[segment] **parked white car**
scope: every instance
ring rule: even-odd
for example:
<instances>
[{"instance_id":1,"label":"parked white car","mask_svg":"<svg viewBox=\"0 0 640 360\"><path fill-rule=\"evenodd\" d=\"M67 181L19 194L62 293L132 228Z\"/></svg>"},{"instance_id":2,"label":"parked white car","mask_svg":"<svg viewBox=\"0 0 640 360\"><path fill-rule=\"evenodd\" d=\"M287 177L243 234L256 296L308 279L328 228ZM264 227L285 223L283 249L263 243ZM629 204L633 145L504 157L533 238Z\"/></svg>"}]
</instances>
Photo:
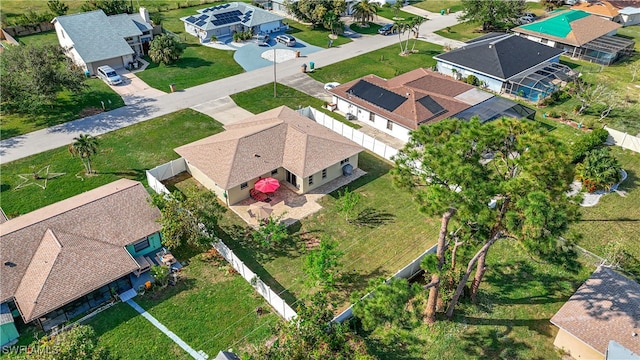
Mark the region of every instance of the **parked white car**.
<instances>
[{"instance_id":1,"label":"parked white car","mask_svg":"<svg viewBox=\"0 0 640 360\"><path fill-rule=\"evenodd\" d=\"M330 90L340 85L340 83L336 82L325 83L324 88L326 90Z\"/></svg>"},{"instance_id":2,"label":"parked white car","mask_svg":"<svg viewBox=\"0 0 640 360\"><path fill-rule=\"evenodd\" d=\"M122 79L121 78L114 69L109 66L105 65L97 68L96 72L97 76L110 85L116 85L122 83Z\"/></svg>"}]
</instances>

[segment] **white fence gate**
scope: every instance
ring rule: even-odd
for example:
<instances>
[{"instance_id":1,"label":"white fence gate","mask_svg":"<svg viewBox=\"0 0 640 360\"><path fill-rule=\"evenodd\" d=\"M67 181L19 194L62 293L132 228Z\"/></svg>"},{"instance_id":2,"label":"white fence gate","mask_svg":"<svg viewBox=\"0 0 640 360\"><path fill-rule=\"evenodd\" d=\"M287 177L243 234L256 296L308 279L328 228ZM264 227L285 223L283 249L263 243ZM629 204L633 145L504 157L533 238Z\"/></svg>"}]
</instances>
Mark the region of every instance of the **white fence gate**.
<instances>
[{"instance_id":1,"label":"white fence gate","mask_svg":"<svg viewBox=\"0 0 640 360\"><path fill-rule=\"evenodd\" d=\"M251 284L258 293L262 295L273 308L287 321L297 316L297 313L275 292L266 284L253 272L218 238L217 242L213 243L214 248L224 257L243 278Z\"/></svg>"},{"instance_id":2,"label":"white fence gate","mask_svg":"<svg viewBox=\"0 0 640 360\"><path fill-rule=\"evenodd\" d=\"M609 132L609 137L608 141L614 143L614 144L633 151L636 152L640 152L640 137L631 135L605 126L604 129Z\"/></svg>"},{"instance_id":3,"label":"white fence gate","mask_svg":"<svg viewBox=\"0 0 640 360\"><path fill-rule=\"evenodd\" d=\"M168 194L170 193L166 188L161 182L162 181L187 171L186 161L182 158L179 158L146 171L146 174L148 185L158 193L163 193Z\"/></svg>"},{"instance_id":4,"label":"white fence gate","mask_svg":"<svg viewBox=\"0 0 640 360\"><path fill-rule=\"evenodd\" d=\"M390 146L379 140L372 137L337 120L336 120L312 107L307 107L302 109L298 110L299 113L309 118L343 136L367 149L384 158L391 161L393 156L397 154L398 150Z\"/></svg>"}]
</instances>

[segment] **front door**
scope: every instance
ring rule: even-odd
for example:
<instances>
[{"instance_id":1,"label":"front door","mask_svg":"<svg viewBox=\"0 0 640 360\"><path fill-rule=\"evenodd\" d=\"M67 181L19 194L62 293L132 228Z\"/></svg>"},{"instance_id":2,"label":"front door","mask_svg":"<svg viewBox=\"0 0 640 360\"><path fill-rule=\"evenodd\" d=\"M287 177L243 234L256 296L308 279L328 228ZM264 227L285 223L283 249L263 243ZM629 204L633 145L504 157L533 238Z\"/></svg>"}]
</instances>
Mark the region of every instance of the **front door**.
<instances>
[{"instance_id":1,"label":"front door","mask_svg":"<svg viewBox=\"0 0 640 360\"><path fill-rule=\"evenodd\" d=\"M286 181L290 183L297 188L297 179L296 175L286 170Z\"/></svg>"}]
</instances>

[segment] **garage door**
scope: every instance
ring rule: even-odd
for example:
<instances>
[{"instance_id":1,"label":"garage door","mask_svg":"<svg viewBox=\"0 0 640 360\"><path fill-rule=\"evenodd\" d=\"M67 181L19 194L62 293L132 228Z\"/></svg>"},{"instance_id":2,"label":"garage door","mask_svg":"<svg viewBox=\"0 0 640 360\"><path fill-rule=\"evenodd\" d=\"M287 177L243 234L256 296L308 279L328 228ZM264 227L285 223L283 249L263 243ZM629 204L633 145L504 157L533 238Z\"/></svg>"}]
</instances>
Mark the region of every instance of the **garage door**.
<instances>
[{"instance_id":1,"label":"garage door","mask_svg":"<svg viewBox=\"0 0 640 360\"><path fill-rule=\"evenodd\" d=\"M95 61L97 62L92 63L94 71L94 73L97 69L97 68L104 65L108 65L114 69L120 69L124 68L124 64L121 56L116 58L113 58L100 61Z\"/></svg>"}]
</instances>

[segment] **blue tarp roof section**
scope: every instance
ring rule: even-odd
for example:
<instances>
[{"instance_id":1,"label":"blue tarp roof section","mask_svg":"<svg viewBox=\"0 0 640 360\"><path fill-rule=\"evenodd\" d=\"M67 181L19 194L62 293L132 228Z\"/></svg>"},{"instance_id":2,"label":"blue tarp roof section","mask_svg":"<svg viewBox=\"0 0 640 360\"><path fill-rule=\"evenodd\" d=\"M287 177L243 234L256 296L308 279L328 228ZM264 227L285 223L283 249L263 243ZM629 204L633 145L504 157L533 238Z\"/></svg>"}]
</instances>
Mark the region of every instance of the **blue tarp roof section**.
<instances>
[{"instance_id":1,"label":"blue tarp roof section","mask_svg":"<svg viewBox=\"0 0 640 360\"><path fill-rule=\"evenodd\" d=\"M346 92L350 94L382 108L388 111L393 111L403 103L407 98L368 82L364 80L360 80Z\"/></svg>"},{"instance_id":2,"label":"blue tarp roof section","mask_svg":"<svg viewBox=\"0 0 640 360\"><path fill-rule=\"evenodd\" d=\"M483 102L452 116L452 117L467 120L469 120L476 115L482 123L500 118L501 117L507 117L519 119L526 118L532 118L535 114L535 110L501 97L495 96L490 99Z\"/></svg>"}]
</instances>

